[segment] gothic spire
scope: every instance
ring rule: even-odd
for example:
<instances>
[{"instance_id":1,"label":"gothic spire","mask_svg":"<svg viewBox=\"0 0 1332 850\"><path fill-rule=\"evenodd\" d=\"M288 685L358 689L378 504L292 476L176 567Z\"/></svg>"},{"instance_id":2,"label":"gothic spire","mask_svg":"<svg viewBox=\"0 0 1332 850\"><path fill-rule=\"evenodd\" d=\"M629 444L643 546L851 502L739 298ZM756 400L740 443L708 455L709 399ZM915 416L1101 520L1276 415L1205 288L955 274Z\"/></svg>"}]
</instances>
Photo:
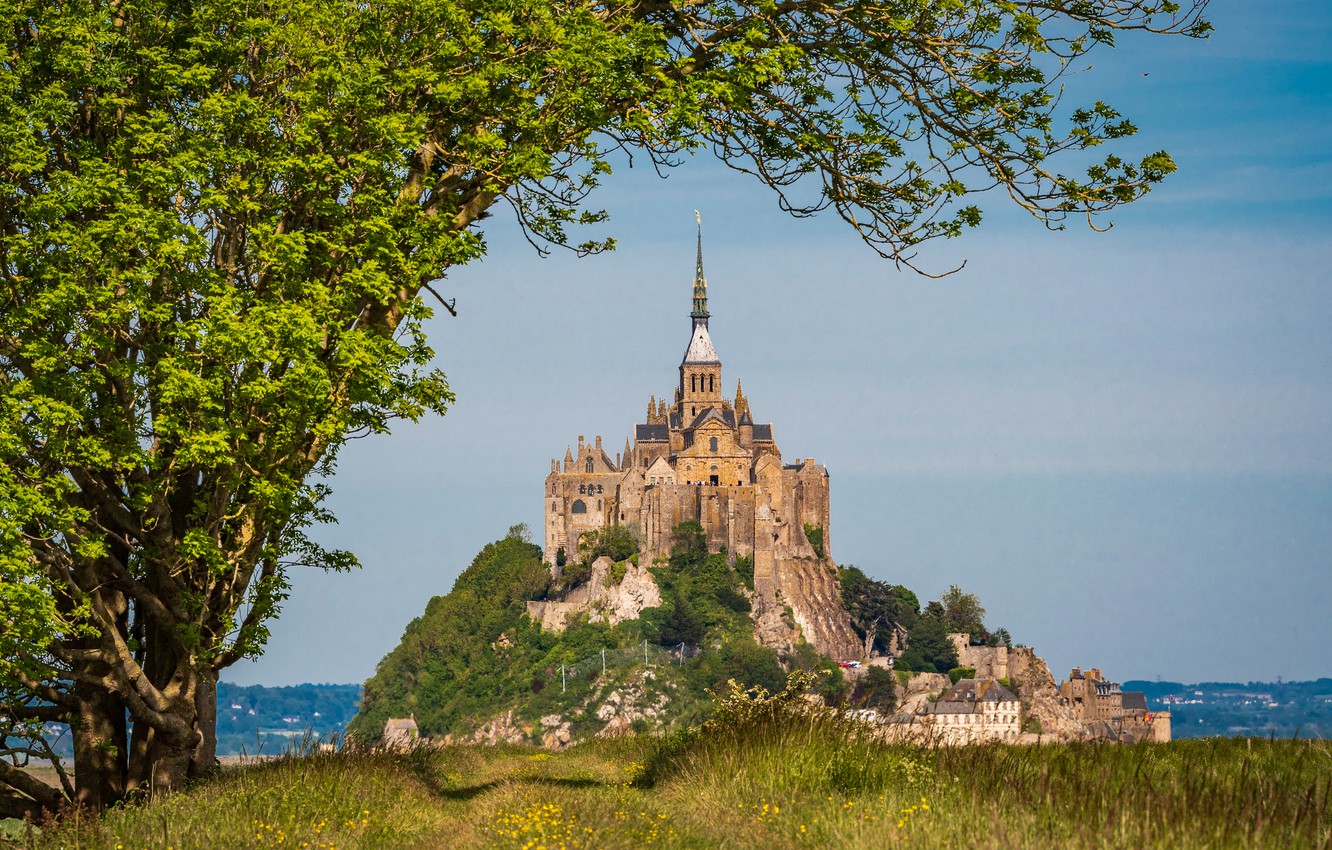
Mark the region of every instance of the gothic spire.
<instances>
[{"instance_id":1,"label":"gothic spire","mask_svg":"<svg viewBox=\"0 0 1332 850\"><path fill-rule=\"evenodd\" d=\"M703 261L701 237L701 215L695 210L696 218L698 225L697 248L696 270L693 288L693 308L690 315L696 320L701 319L702 323L706 326L709 315L707 304L707 298L706 281L703 270Z\"/></svg>"}]
</instances>

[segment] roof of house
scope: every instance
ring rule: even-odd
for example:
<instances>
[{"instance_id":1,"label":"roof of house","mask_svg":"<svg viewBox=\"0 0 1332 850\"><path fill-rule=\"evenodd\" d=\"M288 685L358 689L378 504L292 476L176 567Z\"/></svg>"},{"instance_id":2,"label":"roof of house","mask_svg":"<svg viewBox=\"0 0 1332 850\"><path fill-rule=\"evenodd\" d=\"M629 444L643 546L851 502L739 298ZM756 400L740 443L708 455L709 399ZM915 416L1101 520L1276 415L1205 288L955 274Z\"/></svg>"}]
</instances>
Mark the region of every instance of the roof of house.
<instances>
[{"instance_id":1,"label":"roof of house","mask_svg":"<svg viewBox=\"0 0 1332 850\"><path fill-rule=\"evenodd\" d=\"M667 441L669 438L668 424L663 423L657 424L637 424L635 427L635 439L638 441Z\"/></svg>"},{"instance_id":2,"label":"roof of house","mask_svg":"<svg viewBox=\"0 0 1332 850\"><path fill-rule=\"evenodd\" d=\"M1122 707L1125 709L1135 709L1146 710L1147 708L1145 693L1141 692L1123 692L1122 697Z\"/></svg>"},{"instance_id":3,"label":"roof of house","mask_svg":"<svg viewBox=\"0 0 1332 850\"><path fill-rule=\"evenodd\" d=\"M753 427L753 440L760 441L770 442L773 440L772 431L772 425L770 424L755 424Z\"/></svg>"},{"instance_id":4,"label":"roof of house","mask_svg":"<svg viewBox=\"0 0 1332 850\"><path fill-rule=\"evenodd\" d=\"M384 732L386 735L393 732L419 732L416 721L412 718L391 718L386 722Z\"/></svg>"},{"instance_id":5,"label":"roof of house","mask_svg":"<svg viewBox=\"0 0 1332 850\"><path fill-rule=\"evenodd\" d=\"M961 679L941 695L935 705L946 703L959 703L970 704L990 702L1018 701L1017 697L995 679Z\"/></svg>"}]
</instances>

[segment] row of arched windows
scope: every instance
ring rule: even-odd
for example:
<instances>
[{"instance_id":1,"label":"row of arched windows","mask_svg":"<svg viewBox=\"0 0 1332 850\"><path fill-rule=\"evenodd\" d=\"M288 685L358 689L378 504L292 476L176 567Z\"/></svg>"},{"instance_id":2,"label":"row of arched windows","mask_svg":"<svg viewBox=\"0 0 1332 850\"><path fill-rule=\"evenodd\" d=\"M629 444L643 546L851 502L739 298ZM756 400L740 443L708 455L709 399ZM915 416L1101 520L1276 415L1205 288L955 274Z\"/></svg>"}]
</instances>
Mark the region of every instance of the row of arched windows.
<instances>
[{"instance_id":1,"label":"row of arched windows","mask_svg":"<svg viewBox=\"0 0 1332 850\"><path fill-rule=\"evenodd\" d=\"M715 388L715 376L711 375L706 375L706 389L705 386L704 376L696 374L691 374L691 392L699 392L705 389L709 392L713 392Z\"/></svg>"},{"instance_id":2,"label":"row of arched windows","mask_svg":"<svg viewBox=\"0 0 1332 850\"><path fill-rule=\"evenodd\" d=\"M603 485L587 485L579 484L579 494L599 494L604 492Z\"/></svg>"}]
</instances>

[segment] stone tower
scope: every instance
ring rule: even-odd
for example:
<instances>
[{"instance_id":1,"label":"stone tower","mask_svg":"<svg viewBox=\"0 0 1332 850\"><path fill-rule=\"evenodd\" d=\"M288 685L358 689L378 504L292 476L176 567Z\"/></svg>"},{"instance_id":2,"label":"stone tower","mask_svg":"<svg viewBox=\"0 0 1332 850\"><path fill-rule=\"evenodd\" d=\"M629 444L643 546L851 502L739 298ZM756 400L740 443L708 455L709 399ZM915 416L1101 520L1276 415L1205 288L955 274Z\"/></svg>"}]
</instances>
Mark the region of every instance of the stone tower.
<instances>
[{"instance_id":1,"label":"stone tower","mask_svg":"<svg viewBox=\"0 0 1332 850\"><path fill-rule=\"evenodd\" d=\"M710 336L708 326L710 316L707 303L707 286L703 268L701 217L699 221L696 266L693 288L693 304L690 316L692 324L691 338L679 369L680 381L676 411L683 420L691 422L704 410L722 407L721 364Z\"/></svg>"}]
</instances>

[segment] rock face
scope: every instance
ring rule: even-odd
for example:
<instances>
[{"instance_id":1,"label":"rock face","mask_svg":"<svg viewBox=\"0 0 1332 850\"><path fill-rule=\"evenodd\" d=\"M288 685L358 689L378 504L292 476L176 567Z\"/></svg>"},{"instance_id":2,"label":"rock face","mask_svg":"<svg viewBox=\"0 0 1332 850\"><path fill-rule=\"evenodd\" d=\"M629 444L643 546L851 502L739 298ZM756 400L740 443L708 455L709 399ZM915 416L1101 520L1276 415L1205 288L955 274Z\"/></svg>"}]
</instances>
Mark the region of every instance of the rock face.
<instances>
[{"instance_id":1,"label":"rock face","mask_svg":"<svg viewBox=\"0 0 1332 850\"><path fill-rule=\"evenodd\" d=\"M491 719L469 736L445 735L442 742L447 745L467 742L493 744L508 743L522 743L529 740L534 727L529 724L521 724L514 719L514 712L510 710Z\"/></svg>"},{"instance_id":2,"label":"rock face","mask_svg":"<svg viewBox=\"0 0 1332 850\"><path fill-rule=\"evenodd\" d=\"M1026 714L1041 722L1041 736L1049 736L1065 740L1079 740L1086 737L1086 730L1072 710L1061 703L1058 687L1045 661L1035 654L1035 649L1028 647L1015 647L1008 651L1008 678L1014 684Z\"/></svg>"},{"instance_id":3,"label":"rock face","mask_svg":"<svg viewBox=\"0 0 1332 850\"><path fill-rule=\"evenodd\" d=\"M622 579L616 583L613 574L614 565L608 557L602 556L593 563L590 577L586 583L572 589L559 600L528 601L527 610L532 619L540 622L543 629L561 632L576 615L586 612L591 622L604 622L612 625L637 618L644 609L659 606L662 601L658 586L647 568L630 562L624 562L625 571Z\"/></svg>"},{"instance_id":4,"label":"rock face","mask_svg":"<svg viewBox=\"0 0 1332 850\"><path fill-rule=\"evenodd\" d=\"M946 674L918 672L911 674L905 686L901 688L898 694L898 713L914 715L919 713L932 697L947 689L952 683Z\"/></svg>"},{"instance_id":5,"label":"rock face","mask_svg":"<svg viewBox=\"0 0 1332 850\"><path fill-rule=\"evenodd\" d=\"M860 660L863 647L851 627L849 616L841 601L841 592L835 566L829 560L814 558L793 558L786 561L783 567L782 585L777 595L777 602L789 605L794 622L805 639L822 652L835 660Z\"/></svg>"},{"instance_id":6,"label":"rock face","mask_svg":"<svg viewBox=\"0 0 1332 850\"><path fill-rule=\"evenodd\" d=\"M653 728L657 728L666 716L670 698L666 692L649 693L648 685L657 679L652 670L643 670L626 683L601 688L585 703L562 714L554 713L543 716L535 724L518 722L511 710L490 719L471 735L448 735L441 740L445 744L469 742L490 744L539 742L542 747L549 749L561 749L572 745L587 737L586 726L581 736L575 732L570 717L591 715L604 724L594 735L598 737L617 737L631 732L636 721L645 721Z\"/></svg>"}]
</instances>

